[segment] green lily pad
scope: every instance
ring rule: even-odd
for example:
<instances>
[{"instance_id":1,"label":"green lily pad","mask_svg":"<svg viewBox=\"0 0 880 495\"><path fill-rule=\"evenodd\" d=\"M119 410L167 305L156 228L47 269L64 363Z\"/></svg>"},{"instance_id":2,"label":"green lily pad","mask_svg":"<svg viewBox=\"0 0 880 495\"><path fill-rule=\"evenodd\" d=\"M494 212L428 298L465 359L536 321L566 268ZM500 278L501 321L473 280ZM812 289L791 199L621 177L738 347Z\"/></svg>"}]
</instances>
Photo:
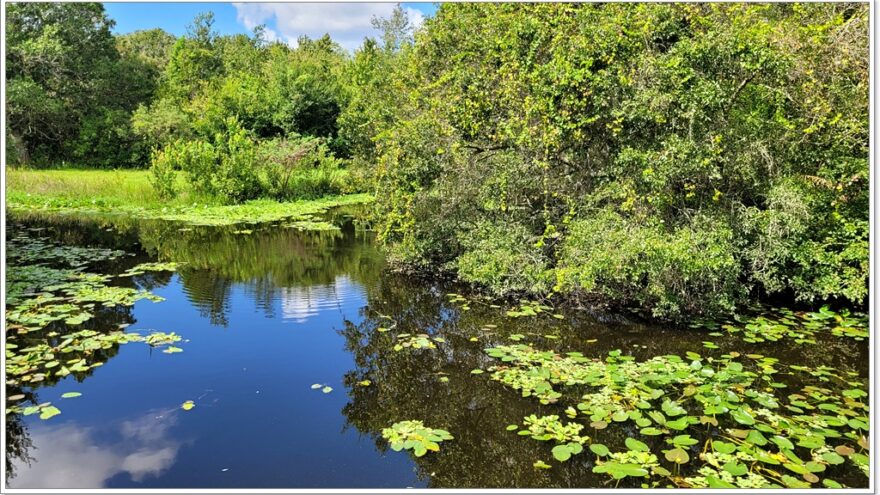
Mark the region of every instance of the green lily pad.
<instances>
[{"instance_id":1,"label":"green lily pad","mask_svg":"<svg viewBox=\"0 0 880 495\"><path fill-rule=\"evenodd\" d=\"M665 457L668 461L673 462L677 464L683 464L688 462L690 458L688 454L684 449L676 447L677 448L666 450L665 453Z\"/></svg>"},{"instance_id":2,"label":"green lily pad","mask_svg":"<svg viewBox=\"0 0 880 495\"><path fill-rule=\"evenodd\" d=\"M640 441L630 437L625 440L625 444L630 450L638 452L647 452L651 449L644 443Z\"/></svg>"},{"instance_id":3,"label":"green lily pad","mask_svg":"<svg viewBox=\"0 0 880 495\"><path fill-rule=\"evenodd\" d=\"M47 420L61 413L59 409L54 406L42 407L39 418L42 420Z\"/></svg>"}]
</instances>

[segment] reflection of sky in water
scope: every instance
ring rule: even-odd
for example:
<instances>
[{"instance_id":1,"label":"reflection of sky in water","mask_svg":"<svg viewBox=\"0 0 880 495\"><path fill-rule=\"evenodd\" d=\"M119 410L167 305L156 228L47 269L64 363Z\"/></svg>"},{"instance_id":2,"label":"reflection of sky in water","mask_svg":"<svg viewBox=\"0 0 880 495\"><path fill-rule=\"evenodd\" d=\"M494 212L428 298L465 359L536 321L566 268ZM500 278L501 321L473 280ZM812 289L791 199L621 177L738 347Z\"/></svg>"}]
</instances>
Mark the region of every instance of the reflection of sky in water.
<instances>
[{"instance_id":1,"label":"reflection of sky in water","mask_svg":"<svg viewBox=\"0 0 880 495\"><path fill-rule=\"evenodd\" d=\"M120 474L129 475L134 482L140 482L148 477L159 475L173 463L182 442L170 438L169 431L176 423L178 411L164 414L158 412L104 426L83 427L72 422L62 423L58 425L36 424L30 429L35 460L30 463L16 463L16 477L10 482L11 488L89 488L104 487L109 479Z\"/></svg>"},{"instance_id":2,"label":"reflection of sky in water","mask_svg":"<svg viewBox=\"0 0 880 495\"><path fill-rule=\"evenodd\" d=\"M336 277L333 283L329 285L318 285L299 287L287 287L279 289L282 312L283 320L291 320L297 323L303 323L323 310L341 308L344 302L359 297L362 291L349 276L341 275Z\"/></svg>"},{"instance_id":3,"label":"reflection of sky in water","mask_svg":"<svg viewBox=\"0 0 880 495\"><path fill-rule=\"evenodd\" d=\"M54 387L39 388L40 399L56 402L63 414L44 422L34 415L23 418L34 445L28 453L35 460L29 465L16 461L15 476L8 481L12 488L210 488L396 487L424 485L415 476L411 459L405 452L377 452L374 438L348 426L342 410L350 400L342 377L356 366L339 331L348 317L357 322L360 309L367 303L364 285L349 275L330 276L331 283L271 288L265 301L257 299L253 284L230 282L225 290L224 323L219 325L188 300L183 278L175 276L152 292L167 299L161 303L139 300L132 309L134 322L127 330L145 333L154 328L183 334L182 353L169 355L141 344L124 344L116 355L81 383L68 376ZM68 391L82 392L83 398L59 401L55 398ZM185 413L178 406L187 399L196 401L196 408ZM328 395L310 387L318 382L334 388ZM289 332L291 321L308 331Z\"/></svg>"}]
</instances>

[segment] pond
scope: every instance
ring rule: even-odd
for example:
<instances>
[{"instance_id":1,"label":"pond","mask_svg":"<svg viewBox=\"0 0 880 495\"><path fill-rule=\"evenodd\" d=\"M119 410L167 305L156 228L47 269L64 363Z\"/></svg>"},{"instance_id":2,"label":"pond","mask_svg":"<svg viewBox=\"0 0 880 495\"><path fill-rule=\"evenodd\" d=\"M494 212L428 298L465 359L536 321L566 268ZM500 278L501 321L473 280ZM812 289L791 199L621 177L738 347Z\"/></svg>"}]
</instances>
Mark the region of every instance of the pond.
<instances>
[{"instance_id":1,"label":"pond","mask_svg":"<svg viewBox=\"0 0 880 495\"><path fill-rule=\"evenodd\" d=\"M813 313L766 310L731 322L699 322L686 329L641 323L635 316L595 314L583 308L528 301L500 303L473 295L454 283L391 271L368 227L352 209L329 213L338 229L310 231L282 223L206 228L170 222L127 221L120 217L16 216L7 218L7 484L13 488L367 488L731 486L868 487L868 342L865 316L825 310Z\"/></svg>"}]
</instances>

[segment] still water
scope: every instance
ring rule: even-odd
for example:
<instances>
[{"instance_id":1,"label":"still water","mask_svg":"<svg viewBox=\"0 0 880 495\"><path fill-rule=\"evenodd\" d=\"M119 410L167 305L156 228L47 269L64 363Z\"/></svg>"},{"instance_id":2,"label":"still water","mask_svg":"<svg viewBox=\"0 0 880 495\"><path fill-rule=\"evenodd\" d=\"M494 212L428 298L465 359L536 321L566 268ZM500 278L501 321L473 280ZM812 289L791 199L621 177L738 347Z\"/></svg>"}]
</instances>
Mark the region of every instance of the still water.
<instances>
[{"instance_id":1,"label":"still water","mask_svg":"<svg viewBox=\"0 0 880 495\"><path fill-rule=\"evenodd\" d=\"M522 334L537 347L602 356L616 348L639 359L670 353L701 352L706 331L649 326L620 317L598 316L576 307L554 309L564 317L511 318L488 301L474 300L466 309L446 296L463 288L390 271L369 230L343 211L333 214L339 230L308 232L273 224L231 228L185 227L176 224L54 218L9 219L7 236L28 232L64 245L94 246L124 250L132 255L88 266L88 270L115 274L145 261L170 260L186 263L175 272L148 272L127 282L165 298L162 302L140 300L131 307L105 308L84 326L105 332L121 327L144 334L153 329L181 334L183 353L165 354L145 345L125 344L108 351L103 365L82 376L70 376L29 389L33 401L57 404L63 413L47 420L17 414L6 417L8 485L14 488L62 488L551 487L612 487L615 482L593 473L591 455L546 469L534 469L535 460L552 461L548 446L505 429L530 414L561 414L559 406L543 405L470 370L494 364L483 349L504 342L511 334ZM710 338L719 346L766 354L813 366L826 365L867 377L867 343L827 337L810 346L782 343L744 344L731 335ZM422 458L391 450L380 431L403 419L420 419L427 425L448 430L456 437ZM396 333L424 333L444 339L435 349L393 351ZM839 468L835 478L852 486L867 486L863 475ZM608 446L622 444L631 430L596 432ZM66 391L83 393L76 399L59 399ZM179 406L190 399L196 406L189 411ZM327 394L312 384L333 388ZM620 486L640 486L626 479Z\"/></svg>"}]
</instances>

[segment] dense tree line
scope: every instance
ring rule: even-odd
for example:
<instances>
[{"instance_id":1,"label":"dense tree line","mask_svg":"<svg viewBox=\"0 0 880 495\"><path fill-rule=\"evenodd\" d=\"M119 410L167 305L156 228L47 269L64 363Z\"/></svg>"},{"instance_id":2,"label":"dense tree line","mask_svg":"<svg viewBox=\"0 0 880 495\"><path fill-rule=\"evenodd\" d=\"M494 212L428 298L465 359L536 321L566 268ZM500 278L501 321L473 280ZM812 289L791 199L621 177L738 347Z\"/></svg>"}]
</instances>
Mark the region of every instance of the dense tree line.
<instances>
[{"instance_id":1,"label":"dense tree line","mask_svg":"<svg viewBox=\"0 0 880 495\"><path fill-rule=\"evenodd\" d=\"M376 191L379 235L399 263L454 271L459 277L500 295L561 293L591 300L638 306L659 317L725 313L754 296L777 296L806 303L829 301L862 305L868 294L868 7L860 4L445 4L415 33L400 8L391 18L374 20L383 35L348 54L328 37L299 40L295 47L266 41L259 28L251 35L218 36L209 14L197 17L186 35L176 39L157 29L115 37L100 4L9 4L7 17L8 155L22 162L55 164L60 161L103 167L151 166L157 190L168 196L176 195L174 177L182 169L195 191L230 202L262 197L289 199L362 189Z\"/></svg>"}]
</instances>

